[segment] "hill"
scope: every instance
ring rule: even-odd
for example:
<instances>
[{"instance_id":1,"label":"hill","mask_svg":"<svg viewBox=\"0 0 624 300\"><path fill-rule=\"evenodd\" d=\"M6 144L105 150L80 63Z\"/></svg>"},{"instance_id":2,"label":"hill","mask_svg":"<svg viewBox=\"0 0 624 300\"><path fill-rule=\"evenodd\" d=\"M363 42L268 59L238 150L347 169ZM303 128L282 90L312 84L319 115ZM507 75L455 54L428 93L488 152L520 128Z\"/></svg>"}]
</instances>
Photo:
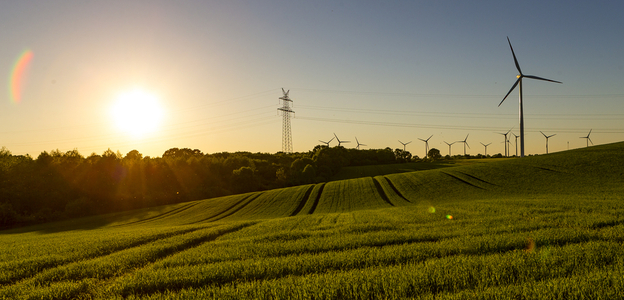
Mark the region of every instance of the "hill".
<instances>
[{"instance_id":1,"label":"hill","mask_svg":"<svg viewBox=\"0 0 624 300\"><path fill-rule=\"evenodd\" d=\"M624 293L624 239L621 234L624 229L624 142L545 155L405 173L374 176L231 196L3 231L0 232L0 298L29 298L61 299L71 298L228 299L310 298L327 299L400 298L419 297L424 299L507 298L615 298Z\"/></svg>"}]
</instances>

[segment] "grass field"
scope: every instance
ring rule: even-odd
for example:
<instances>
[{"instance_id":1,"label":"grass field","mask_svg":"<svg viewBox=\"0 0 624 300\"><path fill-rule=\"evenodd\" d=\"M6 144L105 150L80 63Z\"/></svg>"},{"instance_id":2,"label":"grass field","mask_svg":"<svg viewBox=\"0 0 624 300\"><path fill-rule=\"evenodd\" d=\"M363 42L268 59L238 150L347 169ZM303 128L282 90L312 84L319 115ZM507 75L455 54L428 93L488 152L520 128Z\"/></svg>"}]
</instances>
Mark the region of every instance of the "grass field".
<instances>
[{"instance_id":1,"label":"grass field","mask_svg":"<svg viewBox=\"0 0 624 300\"><path fill-rule=\"evenodd\" d=\"M623 299L624 290L624 142L540 156L393 174L383 172L359 178L184 203L168 206L0 231L0 298L7 299L403 299Z\"/></svg>"}]
</instances>

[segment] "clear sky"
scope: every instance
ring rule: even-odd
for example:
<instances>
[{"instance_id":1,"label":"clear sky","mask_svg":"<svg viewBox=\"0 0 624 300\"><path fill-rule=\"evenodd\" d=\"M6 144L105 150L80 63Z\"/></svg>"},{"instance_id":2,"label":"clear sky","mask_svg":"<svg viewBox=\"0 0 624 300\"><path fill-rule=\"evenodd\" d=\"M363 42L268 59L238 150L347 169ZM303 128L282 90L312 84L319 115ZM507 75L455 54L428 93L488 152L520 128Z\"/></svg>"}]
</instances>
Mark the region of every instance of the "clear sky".
<instances>
[{"instance_id":1,"label":"clear sky","mask_svg":"<svg viewBox=\"0 0 624 300\"><path fill-rule=\"evenodd\" d=\"M1 1L0 2L0 79L5 80L0 98L0 146L5 146L14 154L29 154L36 158L40 152L58 149L63 152L76 149L85 156L111 149L125 154L134 148L145 155L160 156L169 148L196 148L206 153L243 151L276 153L282 149L282 119L278 114L282 87L290 91L295 116L291 119L293 149L302 153L337 134L340 139L354 141L345 147L355 147L355 137L368 148L402 148L398 141L414 141L406 147L415 155L424 156L424 143L417 139L433 136L429 144L447 154L446 142L463 140L468 133L469 154L482 153L489 142L488 154L503 153L503 136L496 133L511 130L518 135L518 89L497 107L514 82L517 74L507 40L509 36L523 73L564 82L560 84L526 79L523 84L527 154L545 152L545 140L540 131L553 136L549 142L550 152L585 147L588 130L595 145L624 140L624 42L622 38L624 2L618 1L156 1ZM155 128L138 133L119 127L117 102L134 91L149 95L158 104L141 103L145 109L131 114L162 115ZM463 146L455 143L452 154L463 153ZM138 124L151 122L137 117Z\"/></svg>"}]
</instances>

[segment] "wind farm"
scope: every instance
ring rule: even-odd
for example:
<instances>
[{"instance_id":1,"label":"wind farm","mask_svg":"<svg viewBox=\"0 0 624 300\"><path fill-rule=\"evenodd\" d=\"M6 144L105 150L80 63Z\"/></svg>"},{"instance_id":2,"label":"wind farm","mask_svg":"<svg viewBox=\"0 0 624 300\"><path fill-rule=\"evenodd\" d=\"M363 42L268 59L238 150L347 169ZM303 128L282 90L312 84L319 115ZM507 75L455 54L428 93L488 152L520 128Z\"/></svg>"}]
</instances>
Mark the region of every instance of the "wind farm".
<instances>
[{"instance_id":1,"label":"wind farm","mask_svg":"<svg viewBox=\"0 0 624 300\"><path fill-rule=\"evenodd\" d=\"M469 2L365 1L118 1L113 4L102 0L75 2L62 0L27 3L5 0L0 9L3 46L0 50L0 69L6 74L0 104L0 299L475 299L621 299L624 292L624 189L622 170L624 163L624 96L621 29L624 25L624 1L557 3ZM517 93L519 107L507 100Z\"/></svg>"}]
</instances>

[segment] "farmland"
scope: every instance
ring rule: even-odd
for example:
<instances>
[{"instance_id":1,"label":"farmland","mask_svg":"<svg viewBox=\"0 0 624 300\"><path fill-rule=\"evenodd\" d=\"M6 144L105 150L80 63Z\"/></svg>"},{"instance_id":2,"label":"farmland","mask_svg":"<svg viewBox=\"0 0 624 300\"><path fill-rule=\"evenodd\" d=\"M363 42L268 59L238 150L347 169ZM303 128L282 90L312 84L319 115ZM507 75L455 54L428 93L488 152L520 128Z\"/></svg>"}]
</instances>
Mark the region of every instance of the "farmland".
<instances>
[{"instance_id":1,"label":"farmland","mask_svg":"<svg viewBox=\"0 0 624 300\"><path fill-rule=\"evenodd\" d=\"M1 231L0 236L0 298L43 299L192 299L196 298L219 299L373 299L384 298L457 299L544 298L551 299L594 298L615 299L624 294L624 160L624 142L546 155L399 173L368 173L363 177L224 197Z\"/></svg>"}]
</instances>

